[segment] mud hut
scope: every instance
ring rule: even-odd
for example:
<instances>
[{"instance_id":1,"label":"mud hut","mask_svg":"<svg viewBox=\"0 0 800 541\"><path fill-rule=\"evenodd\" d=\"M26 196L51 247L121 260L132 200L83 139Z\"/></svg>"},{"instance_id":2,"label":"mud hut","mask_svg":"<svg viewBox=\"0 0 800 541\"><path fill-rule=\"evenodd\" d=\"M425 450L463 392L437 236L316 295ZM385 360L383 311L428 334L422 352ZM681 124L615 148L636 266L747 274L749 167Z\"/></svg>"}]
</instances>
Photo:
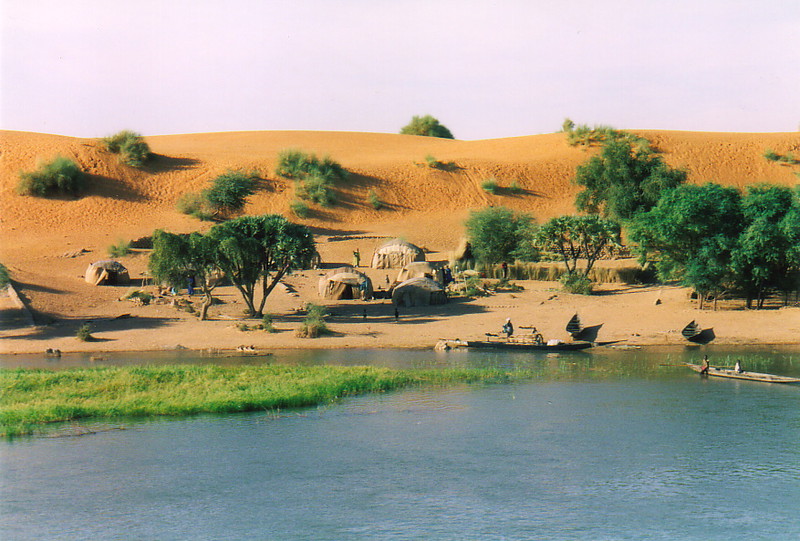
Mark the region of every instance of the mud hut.
<instances>
[{"instance_id":1,"label":"mud hut","mask_svg":"<svg viewBox=\"0 0 800 541\"><path fill-rule=\"evenodd\" d=\"M368 276L351 267L342 267L333 269L320 279L319 284L319 293L322 298L330 300L359 299L364 300L372 299L373 291L372 282Z\"/></svg>"},{"instance_id":2,"label":"mud hut","mask_svg":"<svg viewBox=\"0 0 800 541\"><path fill-rule=\"evenodd\" d=\"M85 281L93 285L125 285L130 283L130 279L128 271L121 263L113 260L104 260L91 263L86 270L84 276Z\"/></svg>"},{"instance_id":3,"label":"mud hut","mask_svg":"<svg viewBox=\"0 0 800 541\"><path fill-rule=\"evenodd\" d=\"M412 244L397 238L389 241L377 247L374 252L372 259L371 267L376 269L395 268L401 268L415 261L425 261L425 255L422 249Z\"/></svg>"},{"instance_id":4,"label":"mud hut","mask_svg":"<svg viewBox=\"0 0 800 541\"><path fill-rule=\"evenodd\" d=\"M440 284L430 278L418 277L404 281L394 288L392 292L392 303L396 306L422 306L444 304L447 302L447 296L445 291Z\"/></svg>"},{"instance_id":5,"label":"mud hut","mask_svg":"<svg viewBox=\"0 0 800 541\"><path fill-rule=\"evenodd\" d=\"M425 277L432 279L441 285L444 283L443 270L438 263L434 263L426 261L419 261L410 263L404 266L400 271L395 282L400 283L412 278Z\"/></svg>"}]
</instances>

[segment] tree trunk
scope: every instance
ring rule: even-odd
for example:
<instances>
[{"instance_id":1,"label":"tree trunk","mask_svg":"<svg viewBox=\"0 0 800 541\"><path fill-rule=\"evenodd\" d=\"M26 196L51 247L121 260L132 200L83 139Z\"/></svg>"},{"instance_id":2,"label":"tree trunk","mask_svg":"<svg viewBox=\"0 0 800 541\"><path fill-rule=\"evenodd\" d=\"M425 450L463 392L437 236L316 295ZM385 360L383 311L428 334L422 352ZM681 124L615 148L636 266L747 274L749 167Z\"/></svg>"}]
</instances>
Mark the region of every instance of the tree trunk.
<instances>
[{"instance_id":1,"label":"tree trunk","mask_svg":"<svg viewBox=\"0 0 800 541\"><path fill-rule=\"evenodd\" d=\"M213 302L213 298L209 292L205 294L204 301L201 308L200 320L204 322L207 318L208 311Z\"/></svg>"}]
</instances>

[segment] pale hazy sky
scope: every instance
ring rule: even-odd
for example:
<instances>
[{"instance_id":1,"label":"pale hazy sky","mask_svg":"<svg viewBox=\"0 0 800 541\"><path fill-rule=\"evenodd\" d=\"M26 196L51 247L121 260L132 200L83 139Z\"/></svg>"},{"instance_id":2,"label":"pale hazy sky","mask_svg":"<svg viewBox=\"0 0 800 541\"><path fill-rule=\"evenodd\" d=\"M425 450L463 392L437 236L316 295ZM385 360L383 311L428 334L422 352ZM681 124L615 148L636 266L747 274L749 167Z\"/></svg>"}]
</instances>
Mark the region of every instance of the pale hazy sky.
<instances>
[{"instance_id":1,"label":"pale hazy sky","mask_svg":"<svg viewBox=\"0 0 800 541\"><path fill-rule=\"evenodd\" d=\"M395 133L416 114L433 114L460 139L478 139L557 132L565 116L586 124L609 124L615 127L721 131L797 131L800 124L800 0L530 0L526 1L346 0L137 0L126 2L103 0L0 0L0 128L93 137L129 128L145 135L238 130L333 130Z\"/></svg>"}]
</instances>

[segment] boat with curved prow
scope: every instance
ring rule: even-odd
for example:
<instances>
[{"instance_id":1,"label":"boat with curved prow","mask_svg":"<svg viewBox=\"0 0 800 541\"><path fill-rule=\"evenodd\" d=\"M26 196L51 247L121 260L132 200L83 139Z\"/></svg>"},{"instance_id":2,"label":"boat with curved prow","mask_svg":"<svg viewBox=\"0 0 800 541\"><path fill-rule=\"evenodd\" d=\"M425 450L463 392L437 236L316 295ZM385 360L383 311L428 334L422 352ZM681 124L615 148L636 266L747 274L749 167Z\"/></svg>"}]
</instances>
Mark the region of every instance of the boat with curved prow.
<instances>
[{"instance_id":1,"label":"boat with curved prow","mask_svg":"<svg viewBox=\"0 0 800 541\"><path fill-rule=\"evenodd\" d=\"M709 366L707 374L710 376L744 380L774 383L800 383L800 378L753 372L746 371L738 372L732 369L722 368L718 368ZM702 369L701 365L686 362L685 365L696 372L700 373Z\"/></svg>"}]
</instances>

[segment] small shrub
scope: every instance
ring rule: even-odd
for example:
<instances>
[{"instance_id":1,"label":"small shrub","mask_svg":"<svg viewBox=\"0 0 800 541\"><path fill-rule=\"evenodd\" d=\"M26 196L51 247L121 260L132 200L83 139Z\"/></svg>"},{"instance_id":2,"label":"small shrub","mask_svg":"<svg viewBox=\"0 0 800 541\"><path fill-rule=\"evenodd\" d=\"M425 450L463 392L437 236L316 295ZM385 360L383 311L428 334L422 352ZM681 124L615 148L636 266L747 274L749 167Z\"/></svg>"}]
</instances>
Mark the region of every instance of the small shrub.
<instances>
[{"instance_id":1,"label":"small shrub","mask_svg":"<svg viewBox=\"0 0 800 541\"><path fill-rule=\"evenodd\" d=\"M378 195L374 190L370 190L368 194L368 200L371 205L375 210L379 210L384 207L383 203L380 199Z\"/></svg>"},{"instance_id":2,"label":"small shrub","mask_svg":"<svg viewBox=\"0 0 800 541\"><path fill-rule=\"evenodd\" d=\"M10 273L5 265L0 262L0 288L5 288L9 284L10 280Z\"/></svg>"},{"instance_id":3,"label":"small shrub","mask_svg":"<svg viewBox=\"0 0 800 541\"><path fill-rule=\"evenodd\" d=\"M482 182L481 187L483 190L493 195L497 195L500 189L497 181L493 178L486 180Z\"/></svg>"},{"instance_id":4,"label":"small shrub","mask_svg":"<svg viewBox=\"0 0 800 541\"><path fill-rule=\"evenodd\" d=\"M763 155L767 160L772 161L777 161L781 159L781 156L772 150L770 149L766 149Z\"/></svg>"},{"instance_id":5,"label":"small shrub","mask_svg":"<svg viewBox=\"0 0 800 541\"><path fill-rule=\"evenodd\" d=\"M150 157L151 153L149 147L140 134L127 130L123 130L114 135L102 139L102 142L108 151L115 154L119 154L122 162L128 165L136 167L141 167Z\"/></svg>"},{"instance_id":6,"label":"small shrub","mask_svg":"<svg viewBox=\"0 0 800 541\"><path fill-rule=\"evenodd\" d=\"M569 293L585 295L590 295L592 292L592 282L585 275L577 273L567 273L560 278L559 280L563 287L563 289Z\"/></svg>"},{"instance_id":7,"label":"small shrub","mask_svg":"<svg viewBox=\"0 0 800 541\"><path fill-rule=\"evenodd\" d=\"M238 330L243 332L247 332L252 330L250 326L243 322L241 322L237 324L237 328Z\"/></svg>"},{"instance_id":8,"label":"small shrub","mask_svg":"<svg viewBox=\"0 0 800 541\"><path fill-rule=\"evenodd\" d=\"M319 160L314 154L308 154L302 151L295 149L287 149L279 153L276 174L282 177L301 180L313 176L321 177L332 183L338 180L346 180L350 174L339 163L326 156Z\"/></svg>"},{"instance_id":9,"label":"small shrub","mask_svg":"<svg viewBox=\"0 0 800 541\"><path fill-rule=\"evenodd\" d=\"M299 218L308 218L311 214L311 210L309 206L304 202L299 200L295 200L291 202L289 206L292 213Z\"/></svg>"},{"instance_id":10,"label":"small shrub","mask_svg":"<svg viewBox=\"0 0 800 541\"><path fill-rule=\"evenodd\" d=\"M465 281L464 294L469 297L476 297L487 296L488 294L483 282L478 276L469 276Z\"/></svg>"},{"instance_id":11,"label":"small shrub","mask_svg":"<svg viewBox=\"0 0 800 541\"><path fill-rule=\"evenodd\" d=\"M128 255L132 252L131 247L131 242L120 239L117 242L117 244L113 244L108 247L108 255L113 258L122 257Z\"/></svg>"},{"instance_id":12,"label":"small shrub","mask_svg":"<svg viewBox=\"0 0 800 541\"><path fill-rule=\"evenodd\" d=\"M20 180L17 186L17 192L22 195L38 196L42 197L52 194L65 194L76 195L83 189L85 181L85 175L74 161L58 155L53 161L42 163L37 171L31 172L19 172Z\"/></svg>"},{"instance_id":13,"label":"small shrub","mask_svg":"<svg viewBox=\"0 0 800 541\"><path fill-rule=\"evenodd\" d=\"M323 177L317 176L312 176L298 182L296 189L296 193L299 198L311 201L323 207L331 207L337 200L330 181Z\"/></svg>"},{"instance_id":14,"label":"small shrub","mask_svg":"<svg viewBox=\"0 0 800 541\"><path fill-rule=\"evenodd\" d=\"M509 193L516 195L518 195L524 193L524 190L516 180L514 180L507 189Z\"/></svg>"},{"instance_id":15,"label":"small shrub","mask_svg":"<svg viewBox=\"0 0 800 541\"><path fill-rule=\"evenodd\" d=\"M444 126L434 117L429 114L424 116L413 116L411 122L402 128L400 134L426 136L453 139L454 137L450 130Z\"/></svg>"},{"instance_id":16,"label":"small shrub","mask_svg":"<svg viewBox=\"0 0 800 541\"><path fill-rule=\"evenodd\" d=\"M128 300L132 301L137 302L143 305L149 305L153 297L152 295L146 292L139 290L134 290L123 297L123 300Z\"/></svg>"},{"instance_id":17,"label":"small shrub","mask_svg":"<svg viewBox=\"0 0 800 541\"><path fill-rule=\"evenodd\" d=\"M562 124L562 126L561 131L565 133L570 133L574 130L575 126L575 124L571 119L567 118L565 118Z\"/></svg>"},{"instance_id":18,"label":"small shrub","mask_svg":"<svg viewBox=\"0 0 800 541\"><path fill-rule=\"evenodd\" d=\"M246 199L255 192L256 184L258 177L254 172L248 173L230 170L213 179L211 187L201 193L201 197L207 202L208 207L213 214L229 215L241 211L246 203Z\"/></svg>"},{"instance_id":19,"label":"small shrub","mask_svg":"<svg viewBox=\"0 0 800 541\"><path fill-rule=\"evenodd\" d=\"M306 317L301 326L297 331L297 336L303 338L315 338L329 332L324 319L327 314L326 307L310 303L306 305Z\"/></svg>"},{"instance_id":20,"label":"small shrub","mask_svg":"<svg viewBox=\"0 0 800 541\"><path fill-rule=\"evenodd\" d=\"M437 160L433 155L428 155L425 157L425 161L428 167L445 171L454 171L457 167L454 162L444 162Z\"/></svg>"},{"instance_id":21,"label":"small shrub","mask_svg":"<svg viewBox=\"0 0 800 541\"><path fill-rule=\"evenodd\" d=\"M783 163L793 164L797 163L797 161L794 157L792 153L790 152L785 155L781 156L780 161L785 162Z\"/></svg>"},{"instance_id":22,"label":"small shrub","mask_svg":"<svg viewBox=\"0 0 800 541\"><path fill-rule=\"evenodd\" d=\"M187 193L180 197L176 205L176 207L179 212L189 215L204 221L212 219L213 215L205 198L202 194L192 193Z\"/></svg>"},{"instance_id":23,"label":"small shrub","mask_svg":"<svg viewBox=\"0 0 800 541\"><path fill-rule=\"evenodd\" d=\"M84 323L78 330L76 336L79 340L85 342L94 340L94 338L91 334L91 325L88 323Z\"/></svg>"},{"instance_id":24,"label":"small shrub","mask_svg":"<svg viewBox=\"0 0 800 541\"><path fill-rule=\"evenodd\" d=\"M267 313L263 315L261 326L262 330L269 333L274 333L278 331L274 328L273 321L273 316Z\"/></svg>"}]
</instances>

